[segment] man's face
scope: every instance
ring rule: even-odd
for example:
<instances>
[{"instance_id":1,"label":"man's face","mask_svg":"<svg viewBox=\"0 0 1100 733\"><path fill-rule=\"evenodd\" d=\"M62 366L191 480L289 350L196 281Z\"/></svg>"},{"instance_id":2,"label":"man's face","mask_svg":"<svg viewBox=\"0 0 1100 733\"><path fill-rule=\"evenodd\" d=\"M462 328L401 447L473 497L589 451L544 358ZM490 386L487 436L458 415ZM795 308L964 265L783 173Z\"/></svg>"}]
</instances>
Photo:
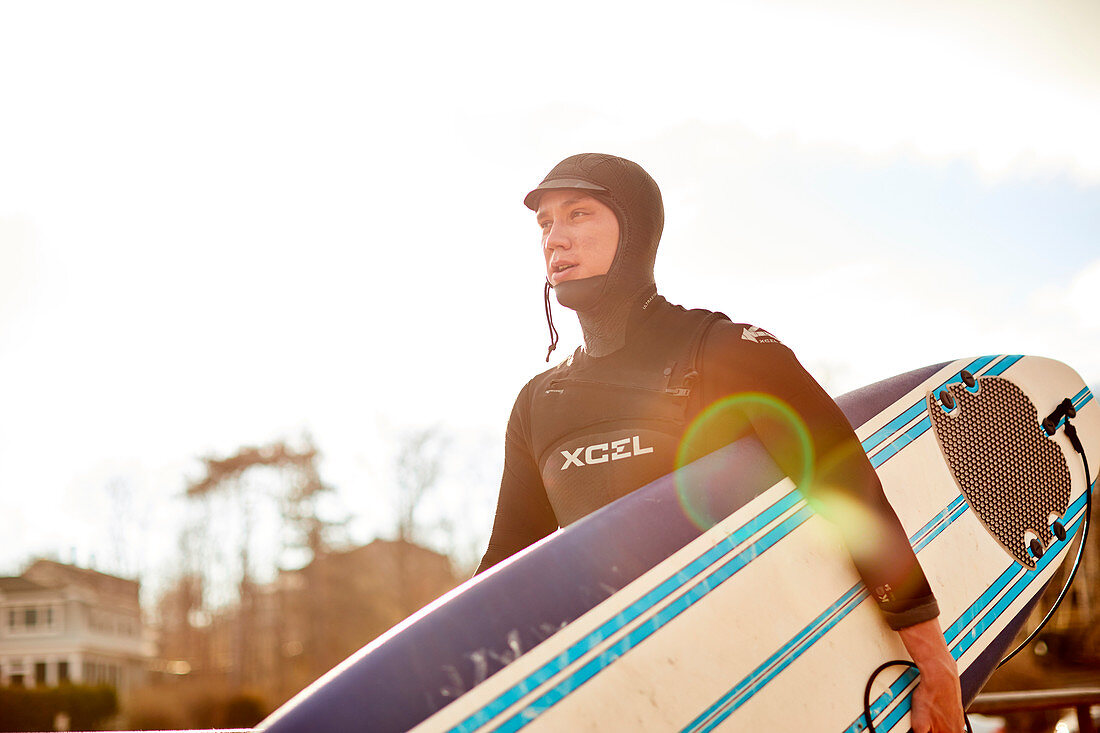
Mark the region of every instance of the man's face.
<instances>
[{"instance_id":1,"label":"man's face","mask_svg":"<svg viewBox=\"0 0 1100 733\"><path fill-rule=\"evenodd\" d=\"M542 195L537 210L537 219L542 231L542 243L546 264L547 277L553 286L565 281L603 275L609 271L617 249L620 233L618 220L613 211L602 202L578 190L563 189L549 191Z\"/></svg>"}]
</instances>

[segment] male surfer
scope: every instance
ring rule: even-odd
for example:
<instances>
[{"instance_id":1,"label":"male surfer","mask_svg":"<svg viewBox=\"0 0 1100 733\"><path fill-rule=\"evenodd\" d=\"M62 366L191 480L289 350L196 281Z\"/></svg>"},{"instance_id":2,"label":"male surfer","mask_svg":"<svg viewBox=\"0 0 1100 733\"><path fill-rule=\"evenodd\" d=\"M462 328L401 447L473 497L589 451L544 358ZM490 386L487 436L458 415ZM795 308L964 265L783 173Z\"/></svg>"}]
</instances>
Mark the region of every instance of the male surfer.
<instances>
[{"instance_id":1,"label":"male surfer","mask_svg":"<svg viewBox=\"0 0 1100 733\"><path fill-rule=\"evenodd\" d=\"M676 307L657 294L652 270L665 216L659 186L638 164L605 154L582 154L563 159L523 201L538 217L546 266L546 305L553 351L557 339L550 317L550 288L560 304L577 312L585 345L559 365L535 377L520 391L507 427L504 471L491 538L478 572L610 502L743 435L753 432L818 510L837 525L861 575L889 625L896 630L922 674L913 699L911 720L915 733L962 733L963 719L959 678L938 622L938 606L895 513L885 499L880 482L842 412L784 345L762 328L732 322L722 314Z\"/></svg>"}]
</instances>

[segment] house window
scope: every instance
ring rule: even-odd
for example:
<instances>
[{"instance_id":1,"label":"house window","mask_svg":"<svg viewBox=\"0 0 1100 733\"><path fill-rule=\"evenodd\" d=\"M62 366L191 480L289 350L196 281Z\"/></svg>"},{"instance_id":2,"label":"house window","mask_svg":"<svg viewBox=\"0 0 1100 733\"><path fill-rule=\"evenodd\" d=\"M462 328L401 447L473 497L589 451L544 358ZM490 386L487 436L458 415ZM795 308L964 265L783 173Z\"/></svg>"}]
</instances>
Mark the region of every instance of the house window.
<instances>
[{"instance_id":1,"label":"house window","mask_svg":"<svg viewBox=\"0 0 1100 733\"><path fill-rule=\"evenodd\" d=\"M12 674L10 677L10 681L9 683L11 687L24 687L24 675L20 674Z\"/></svg>"},{"instance_id":2,"label":"house window","mask_svg":"<svg viewBox=\"0 0 1100 733\"><path fill-rule=\"evenodd\" d=\"M25 626L28 630L33 629L37 626L37 608L27 608L24 612L24 620Z\"/></svg>"},{"instance_id":3,"label":"house window","mask_svg":"<svg viewBox=\"0 0 1100 733\"><path fill-rule=\"evenodd\" d=\"M59 683L65 683L69 681L69 663L66 661L60 661L58 664L58 679Z\"/></svg>"},{"instance_id":4,"label":"house window","mask_svg":"<svg viewBox=\"0 0 1100 733\"><path fill-rule=\"evenodd\" d=\"M52 606L46 608L46 625L48 628L52 628L54 624L54 610Z\"/></svg>"},{"instance_id":5,"label":"house window","mask_svg":"<svg viewBox=\"0 0 1100 733\"><path fill-rule=\"evenodd\" d=\"M35 680L36 686L44 686L47 682L47 663L43 661L35 663Z\"/></svg>"}]
</instances>

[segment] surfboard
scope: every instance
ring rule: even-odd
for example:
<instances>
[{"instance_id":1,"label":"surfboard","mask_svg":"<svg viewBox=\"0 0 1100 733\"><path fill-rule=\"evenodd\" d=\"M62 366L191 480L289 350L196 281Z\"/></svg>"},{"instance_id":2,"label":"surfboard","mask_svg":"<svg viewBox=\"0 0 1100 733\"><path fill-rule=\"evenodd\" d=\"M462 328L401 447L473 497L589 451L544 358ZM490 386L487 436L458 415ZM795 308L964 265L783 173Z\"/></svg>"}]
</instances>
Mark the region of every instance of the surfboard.
<instances>
[{"instance_id":1,"label":"surfboard","mask_svg":"<svg viewBox=\"0 0 1100 733\"><path fill-rule=\"evenodd\" d=\"M832 525L816 514L755 438L745 438L716 451L572 524L454 590L360 650L271 715L257 729L279 733L347 730L446 732L631 730L676 731L802 730L855 732L866 729L862 697L867 678L882 661L908 658L898 636L886 626ZM1067 398L1087 453L1100 457L1100 409L1080 377L1066 364L1038 357L999 354L932 365L863 388L837 399L879 475L940 604L945 640L960 669L965 702L973 699L999 661L1079 533L1086 507L1084 470L1057 417L1053 436L1040 423ZM870 709L878 731L906 731L916 671L892 668L876 678Z\"/></svg>"}]
</instances>

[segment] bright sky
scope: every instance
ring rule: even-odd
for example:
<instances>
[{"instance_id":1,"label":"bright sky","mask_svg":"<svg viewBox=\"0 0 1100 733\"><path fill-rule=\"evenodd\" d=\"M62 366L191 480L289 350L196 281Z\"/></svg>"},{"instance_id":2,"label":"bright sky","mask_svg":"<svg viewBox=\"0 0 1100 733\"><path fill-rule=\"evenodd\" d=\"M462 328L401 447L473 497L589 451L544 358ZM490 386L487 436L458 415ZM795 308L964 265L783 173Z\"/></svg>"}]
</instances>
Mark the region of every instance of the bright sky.
<instances>
[{"instance_id":1,"label":"bright sky","mask_svg":"<svg viewBox=\"0 0 1100 733\"><path fill-rule=\"evenodd\" d=\"M539 3L0 2L0 538L0 573L14 573L36 553L154 576L172 569L179 492L199 471L196 458L310 432L325 455L323 475L336 486L360 542L393 526L386 479L400 432L436 423L453 432L453 463L426 517L458 525L470 555L484 548L499 478L503 427L518 388L543 367L546 341L537 227L520 200L554 163L573 152L608 151L640 161L664 190L668 220L656 280L673 303L719 310L774 331L834 394L929 363L980 353L1033 353L1062 359L1100 387L1100 31L1100 5L1080 2L904 3L719 2ZM580 341L571 313L558 309L564 354Z\"/></svg>"}]
</instances>

